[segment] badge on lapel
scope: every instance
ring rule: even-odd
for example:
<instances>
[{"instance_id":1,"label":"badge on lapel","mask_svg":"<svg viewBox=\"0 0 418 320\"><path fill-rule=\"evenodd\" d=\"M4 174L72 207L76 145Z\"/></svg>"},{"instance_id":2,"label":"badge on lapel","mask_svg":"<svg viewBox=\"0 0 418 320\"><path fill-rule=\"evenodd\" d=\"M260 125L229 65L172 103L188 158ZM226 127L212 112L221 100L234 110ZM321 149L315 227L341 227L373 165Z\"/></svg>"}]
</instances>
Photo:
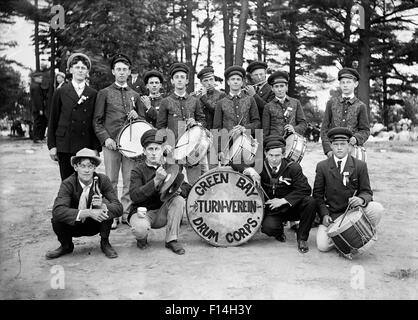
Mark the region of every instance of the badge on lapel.
<instances>
[{"instance_id":1,"label":"badge on lapel","mask_svg":"<svg viewBox=\"0 0 418 320\"><path fill-rule=\"evenodd\" d=\"M343 182L344 186L347 186L348 180L349 172L343 172Z\"/></svg>"},{"instance_id":2,"label":"badge on lapel","mask_svg":"<svg viewBox=\"0 0 418 320\"><path fill-rule=\"evenodd\" d=\"M80 104L84 102L88 99L88 96L86 96L82 95L78 101L77 104Z\"/></svg>"}]
</instances>

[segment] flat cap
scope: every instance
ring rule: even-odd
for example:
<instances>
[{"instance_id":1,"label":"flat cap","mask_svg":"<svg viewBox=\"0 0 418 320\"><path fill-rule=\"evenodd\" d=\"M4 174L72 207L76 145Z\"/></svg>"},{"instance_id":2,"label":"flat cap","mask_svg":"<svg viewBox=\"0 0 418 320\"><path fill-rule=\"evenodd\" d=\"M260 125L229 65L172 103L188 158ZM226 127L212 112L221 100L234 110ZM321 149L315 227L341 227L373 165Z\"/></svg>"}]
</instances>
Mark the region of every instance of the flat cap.
<instances>
[{"instance_id":1,"label":"flat cap","mask_svg":"<svg viewBox=\"0 0 418 320\"><path fill-rule=\"evenodd\" d=\"M270 75L267 80L268 84L273 85L277 83L288 83L289 79L289 74L285 71L283 71L279 70Z\"/></svg>"},{"instance_id":2,"label":"flat cap","mask_svg":"<svg viewBox=\"0 0 418 320\"><path fill-rule=\"evenodd\" d=\"M111 63L111 69L113 69L115 64L118 62L122 62L129 66L129 68L132 64L131 61L127 55L120 53L118 53L112 58Z\"/></svg>"},{"instance_id":3,"label":"flat cap","mask_svg":"<svg viewBox=\"0 0 418 320\"><path fill-rule=\"evenodd\" d=\"M198 79L202 80L202 79L210 76L214 76L214 71L213 67L208 66L199 71L199 73L197 75Z\"/></svg>"},{"instance_id":4,"label":"flat cap","mask_svg":"<svg viewBox=\"0 0 418 320\"><path fill-rule=\"evenodd\" d=\"M327 134L327 135L331 142L336 141L350 141L348 140L352 137L352 133L351 130L345 127L337 127L330 129Z\"/></svg>"},{"instance_id":5,"label":"flat cap","mask_svg":"<svg viewBox=\"0 0 418 320\"><path fill-rule=\"evenodd\" d=\"M227 68L224 73L225 79L227 79L232 76L234 75L238 75L242 77L244 80L245 76L245 69L240 66L236 65L234 65Z\"/></svg>"},{"instance_id":6,"label":"flat cap","mask_svg":"<svg viewBox=\"0 0 418 320\"><path fill-rule=\"evenodd\" d=\"M282 136L278 135L269 135L271 136L267 136L264 140L264 150L267 151L271 149L278 148L282 148L286 146L286 142L284 138Z\"/></svg>"},{"instance_id":7,"label":"flat cap","mask_svg":"<svg viewBox=\"0 0 418 320\"><path fill-rule=\"evenodd\" d=\"M183 72L187 74L189 74L189 68L185 63L181 63L177 62L172 64L169 69L170 78L173 77L174 74L178 72Z\"/></svg>"},{"instance_id":8,"label":"flat cap","mask_svg":"<svg viewBox=\"0 0 418 320\"><path fill-rule=\"evenodd\" d=\"M254 70L261 69L267 69L267 63L260 61L255 61L253 62L252 62L248 65L246 70L248 73L252 73Z\"/></svg>"},{"instance_id":9,"label":"flat cap","mask_svg":"<svg viewBox=\"0 0 418 320\"><path fill-rule=\"evenodd\" d=\"M59 71L55 74L56 78L58 75L64 78L65 78L65 73L64 73L60 71Z\"/></svg>"},{"instance_id":10,"label":"flat cap","mask_svg":"<svg viewBox=\"0 0 418 320\"><path fill-rule=\"evenodd\" d=\"M156 138L157 134L157 130L155 129L150 129L143 133L143 134L141 137L141 144L143 148L146 148L150 143L154 143L161 144L164 142L162 139L158 139Z\"/></svg>"},{"instance_id":11,"label":"flat cap","mask_svg":"<svg viewBox=\"0 0 418 320\"><path fill-rule=\"evenodd\" d=\"M360 77L360 75L357 70L356 70L352 68L342 68L338 73L338 80L340 80L342 78L347 78L359 81Z\"/></svg>"},{"instance_id":12,"label":"flat cap","mask_svg":"<svg viewBox=\"0 0 418 320\"><path fill-rule=\"evenodd\" d=\"M80 56L86 59L88 63L87 67L90 71L91 67L91 62L90 58L86 55L82 53L75 53L71 54L67 61L67 70L71 69L70 68L70 65L74 58Z\"/></svg>"},{"instance_id":13,"label":"flat cap","mask_svg":"<svg viewBox=\"0 0 418 320\"><path fill-rule=\"evenodd\" d=\"M149 78L154 77L158 77L161 83L164 81L163 76L159 71L155 70L151 70L146 72L143 79L145 84L147 84L149 79Z\"/></svg>"}]
</instances>

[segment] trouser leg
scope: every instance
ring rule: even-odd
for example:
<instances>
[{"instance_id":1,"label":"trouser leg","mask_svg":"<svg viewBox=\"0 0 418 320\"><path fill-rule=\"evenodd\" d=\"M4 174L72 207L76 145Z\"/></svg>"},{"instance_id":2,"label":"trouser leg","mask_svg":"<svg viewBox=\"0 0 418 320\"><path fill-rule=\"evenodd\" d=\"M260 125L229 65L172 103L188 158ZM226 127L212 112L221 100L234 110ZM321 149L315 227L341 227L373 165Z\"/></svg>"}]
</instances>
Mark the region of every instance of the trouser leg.
<instances>
[{"instance_id":1,"label":"trouser leg","mask_svg":"<svg viewBox=\"0 0 418 320\"><path fill-rule=\"evenodd\" d=\"M71 157L75 154L58 152L57 154L58 158L58 162L60 171L61 180L63 181L74 173L74 169L72 165L71 164Z\"/></svg>"},{"instance_id":2,"label":"trouser leg","mask_svg":"<svg viewBox=\"0 0 418 320\"><path fill-rule=\"evenodd\" d=\"M127 216L129 213L132 202L130 198L129 190L130 184L130 180L131 172L135 164L136 163L132 160L128 158L124 157L122 157L122 175L123 185L121 198L121 202L123 207L124 212L124 219L126 220Z\"/></svg>"}]
</instances>

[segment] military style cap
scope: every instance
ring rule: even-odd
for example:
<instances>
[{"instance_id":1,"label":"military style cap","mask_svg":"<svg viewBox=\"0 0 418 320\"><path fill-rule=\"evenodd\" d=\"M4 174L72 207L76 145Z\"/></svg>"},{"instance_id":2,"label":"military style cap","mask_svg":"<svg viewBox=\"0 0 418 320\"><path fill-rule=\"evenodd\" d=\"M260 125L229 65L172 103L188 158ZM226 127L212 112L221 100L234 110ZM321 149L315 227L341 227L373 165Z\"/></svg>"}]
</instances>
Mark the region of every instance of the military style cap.
<instances>
[{"instance_id":1,"label":"military style cap","mask_svg":"<svg viewBox=\"0 0 418 320\"><path fill-rule=\"evenodd\" d=\"M80 56L86 59L88 62L87 68L90 70L91 68L91 62L90 58L86 55L82 53L74 53L72 54L71 54L67 61L67 70L71 69L70 68L70 65L74 58L78 56Z\"/></svg>"},{"instance_id":2,"label":"military style cap","mask_svg":"<svg viewBox=\"0 0 418 320\"><path fill-rule=\"evenodd\" d=\"M112 58L111 63L111 69L113 69L115 64L118 62L122 62L126 64L130 67L132 65L131 61L128 56L124 54L118 53Z\"/></svg>"},{"instance_id":3,"label":"military style cap","mask_svg":"<svg viewBox=\"0 0 418 320\"><path fill-rule=\"evenodd\" d=\"M349 141L349 140L352 136L352 132L348 128L342 127L337 127L330 129L327 134L327 135L331 142L336 141Z\"/></svg>"},{"instance_id":4,"label":"military style cap","mask_svg":"<svg viewBox=\"0 0 418 320\"><path fill-rule=\"evenodd\" d=\"M271 136L267 136L264 140L264 150L267 151L271 149L278 148L282 148L286 146L286 142L284 138L282 136L278 135L269 135Z\"/></svg>"},{"instance_id":5,"label":"military style cap","mask_svg":"<svg viewBox=\"0 0 418 320\"><path fill-rule=\"evenodd\" d=\"M155 70L151 70L146 72L143 79L145 84L147 84L149 79L149 78L154 77L158 77L161 83L164 81L163 76L159 71Z\"/></svg>"},{"instance_id":6,"label":"military style cap","mask_svg":"<svg viewBox=\"0 0 418 320\"><path fill-rule=\"evenodd\" d=\"M261 69L267 69L267 63L260 61L253 61L255 62L251 62L247 67L246 71L251 74L254 70Z\"/></svg>"},{"instance_id":7,"label":"military style cap","mask_svg":"<svg viewBox=\"0 0 418 320\"><path fill-rule=\"evenodd\" d=\"M186 72L184 73L189 74L189 67L184 63L180 63L176 62L178 63L174 63L171 65L169 70L170 78L173 77L174 74L181 71L182 72Z\"/></svg>"},{"instance_id":8,"label":"military style cap","mask_svg":"<svg viewBox=\"0 0 418 320\"><path fill-rule=\"evenodd\" d=\"M338 73L338 80L340 80L342 78L347 78L359 81L360 77L358 71L352 68L342 68Z\"/></svg>"},{"instance_id":9,"label":"military style cap","mask_svg":"<svg viewBox=\"0 0 418 320\"><path fill-rule=\"evenodd\" d=\"M287 72L285 71L281 71L279 70L270 75L267 80L268 84L273 85L277 83L288 83L289 79L289 76Z\"/></svg>"},{"instance_id":10,"label":"military style cap","mask_svg":"<svg viewBox=\"0 0 418 320\"><path fill-rule=\"evenodd\" d=\"M244 80L245 76L245 69L240 66L236 65L234 65L227 68L224 73L225 79L230 79L228 78L234 75L238 75L242 77Z\"/></svg>"},{"instance_id":11,"label":"military style cap","mask_svg":"<svg viewBox=\"0 0 418 320\"><path fill-rule=\"evenodd\" d=\"M203 79L210 76L214 76L214 68L209 66L202 69L197 75L198 79L202 80Z\"/></svg>"},{"instance_id":12,"label":"military style cap","mask_svg":"<svg viewBox=\"0 0 418 320\"><path fill-rule=\"evenodd\" d=\"M146 148L150 143L154 143L161 144L164 142L162 139L158 139L156 138L157 134L157 130L155 129L150 129L143 133L143 134L141 137L141 144L143 148Z\"/></svg>"}]
</instances>

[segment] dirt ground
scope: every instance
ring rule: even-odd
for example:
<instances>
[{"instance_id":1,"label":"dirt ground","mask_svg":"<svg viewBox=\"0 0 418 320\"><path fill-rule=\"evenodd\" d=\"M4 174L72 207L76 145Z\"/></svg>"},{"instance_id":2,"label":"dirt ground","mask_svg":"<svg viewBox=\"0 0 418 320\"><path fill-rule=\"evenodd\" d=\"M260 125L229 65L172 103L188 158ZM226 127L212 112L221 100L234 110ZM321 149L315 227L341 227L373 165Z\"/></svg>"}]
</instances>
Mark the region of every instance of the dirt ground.
<instances>
[{"instance_id":1,"label":"dirt ground","mask_svg":"<svg viewBox=\"0 0 418 320\"><path fill-rule=\"evenodd\" d=\"M179 257L164 247L164 229L154 230L150 236L151 247L145 251L139 250L128 226L123 225L111 233L110 240L120 257L116 259L107 259L99 248L99 236L74 238L75 248L73 253L54 260L46 260L44 256L47 250L55 248L59 245L50 223L51 213L47 211L57 193L60 183L58 166L49 159L46 144L34 144L28 140L14 140L2 135L0 143L0 299L221 299L265 300L288 299L418 299L418 293L418 200L417 188L418 176L418 144L371 143L367 144L369 172L375 200L381 202L386 210L378 229L378 241L370 251L350 261L339 256L336 251L320 254L315 245L316 228L312 229L309 238L310 251L306 254L301 254L297 251L295 234L286 227L287 243L280 243L258 232L249 242L237 247L217 248L206 243L194 232L185 217L181 230L181 239L185 246L186 254ZM316 163L324 158L320 144L309 144L302 165L311 185L313 184ZM98 171L104 172L102 165Z\"/></svg>"}]
</instances>

